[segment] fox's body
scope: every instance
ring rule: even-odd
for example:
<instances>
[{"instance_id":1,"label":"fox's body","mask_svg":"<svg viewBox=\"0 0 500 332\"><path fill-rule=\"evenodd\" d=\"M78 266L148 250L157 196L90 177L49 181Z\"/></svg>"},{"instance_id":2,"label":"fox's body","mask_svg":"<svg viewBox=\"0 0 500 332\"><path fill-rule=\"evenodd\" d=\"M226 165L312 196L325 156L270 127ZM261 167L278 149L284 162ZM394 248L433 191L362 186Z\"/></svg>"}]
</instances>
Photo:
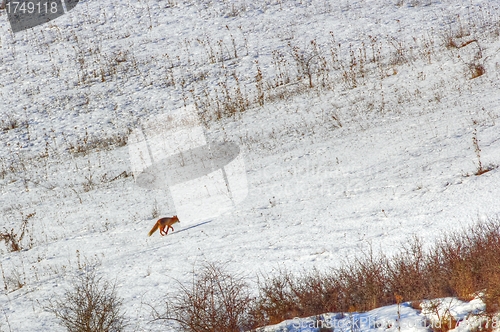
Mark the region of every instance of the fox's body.
<instances>
[{"instance_id":1,"label":"fox's body","mask_svg":"<svg viewBox=\"0 0 500 332\"><path fill-rule=\"evenodd\" d=\"M151 236L158 228L160 229L160 233L162 236L167 235L170 228L174 231L174 229L172 225L178 222L180 222L177 216L173 216L173 217L162 218L158 219L158 220L150 231L148 235ZM165 233L165 228L167 228L167 230Z\"/></svg>"}]
</instances>

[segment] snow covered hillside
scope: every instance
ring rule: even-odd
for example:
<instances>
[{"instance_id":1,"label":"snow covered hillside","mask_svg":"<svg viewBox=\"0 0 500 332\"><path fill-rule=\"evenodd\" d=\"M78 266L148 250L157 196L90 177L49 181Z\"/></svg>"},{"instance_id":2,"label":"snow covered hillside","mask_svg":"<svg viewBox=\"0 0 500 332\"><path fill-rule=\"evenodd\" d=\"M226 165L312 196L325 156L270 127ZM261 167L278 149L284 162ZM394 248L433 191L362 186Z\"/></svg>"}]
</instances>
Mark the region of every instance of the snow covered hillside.
<instances>
[{"instance_id":1,"label":"snow covered hillside","mask_svg":"<svg viewBox=\"0 0 500 332\"><path fill-rule=\"evenodd\" d=\"M100 276L116 281L132 331L176 330L176 326L151 325L151 307L179 284L192 281L194 271L205 262L222 262L252 280L281 268L296 271L336 267L367 249L393 254L414 234L429 242L447 232L500 213L500 123L500 8L498 2L483 0L299 0L216 1L200 0L82 0L72 11L49 23L13 35L5 11L0 14L0 220L0 287L0 331L62 331L55 317L44 309L50 300L62 295L82 268L98 263ZM218 213L193 206L193 216L180 221L166 237L146 236L158 217L178 214L176 189L145 188L136 184L130 136L185 107L196 109L199 122L186 125L201 131L207 141L236 143L241 161L237 183L244 184L242 201Z\"/></svg>"}]
</instances>

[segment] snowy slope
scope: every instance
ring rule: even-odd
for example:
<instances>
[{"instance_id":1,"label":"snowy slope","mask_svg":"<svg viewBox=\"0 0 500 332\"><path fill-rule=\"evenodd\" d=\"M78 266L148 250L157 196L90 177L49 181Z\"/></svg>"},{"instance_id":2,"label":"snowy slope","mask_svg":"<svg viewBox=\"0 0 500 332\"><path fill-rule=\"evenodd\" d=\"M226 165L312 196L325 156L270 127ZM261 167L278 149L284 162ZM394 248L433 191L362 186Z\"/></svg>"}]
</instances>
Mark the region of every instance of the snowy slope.
<instances>
[{"instance_id":1,"label":"snowy slope","mask_svg":"<svg viewBox=\"0 0 500 332\"><path fill-rule=\"evenodd\" d=\"M194 270L206 261L226 261L235 272L244 272L250 280L283 266L292 271L334 267L369 247L393 254L414 233L430 242L444 232L500 213L499 171L495 168L480 176L474 176L478 163L472 137L478 138L483 166L500 165L498 69L500 43L494 34L500 10L494 1L258 1L254 2L137 0L83 1L68 14L50 23L13 35L4 12L0 19L1 60L0 139L0 230L20 232L23 219L29 222L21 251L13 252L0 246L3 289L1 300L0 330L25 331L62 331L54 317L42 309L52 297L62 294L82 265L100 261L100 274L116 281L134 330L151 330L148 304L159 300L180 282L190 282ZM141 124L186 105L198 104L200 117L207 120L207 138L237 142L243 155L249 195L233 209L202 224L183 220L168 237L146 236L154 222L153 211L166 215L175 214L175 207L165 191L140 188L134 181L126 137ZM265 77L266 101L263 106L253 102L242 114L211 120L227 85L232 94L238 83L247 98L255 100L257 67ZM344 59L333 63L327 85L321 87L321 75L313 76L313 89L294 59L294 47L305 57L314 55L313 39L323 55ZM460 43L475 39L480 42L456 49L443 47L450 30ZM483 64L486 73L471 80L470 63ZM360 70L363 48L367 54L366 71ZM315 57L310 70L321 68ZM94 143L95 149L82 149Z\"/></svg>"}]
</instances>

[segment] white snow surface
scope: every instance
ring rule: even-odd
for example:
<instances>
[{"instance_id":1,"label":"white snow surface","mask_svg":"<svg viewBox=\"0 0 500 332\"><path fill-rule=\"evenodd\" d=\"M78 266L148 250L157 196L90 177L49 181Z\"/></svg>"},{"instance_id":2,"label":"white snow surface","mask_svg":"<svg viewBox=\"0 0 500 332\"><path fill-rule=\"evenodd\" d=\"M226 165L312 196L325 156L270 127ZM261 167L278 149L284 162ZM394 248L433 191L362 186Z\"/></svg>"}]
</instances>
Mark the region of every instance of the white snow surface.
<instances>
[{"instance_id":1,"label":"white snow surface","mask_svg":"<svg viewBox=\"0 0 500 332\"><path fill-rule=\"evenodd\" d=\"M493 31L498 30L500 11L498 2L482 0L339 0L176 1L164 0L82 0L73 11L44 25L12 35L5 11L0 17L0 208L0 232L21 232L22 220L28 223L21 251L10 251L5 242L0 245L2 288L0 295L0 331L63 331L56 318L44 309L49 300L62 295L83 265L99 262L99 275L115 281L133 331L176 331L175 325L153 325L149 304L158 303L181 283L190 283L194 272L206 262L224 262L234 273L244 273L250 281L283 268L293 272L334 268L371 248L388 255L396 253L415 234L428 245L448 231L459 230L475 222L497 217L500 210L500 124L500 98L499 87L500 41ZM155 222L154 209L164 216L175 215L175 206L164 190L139 188L131 176L118 176L132 173L128 145L116 144L74 154L70 148L93 140L127 136L138 124L196 103L200 117L207 119L205 134L212 140L236 142L241 148L249 191L244 201L218 216L174 225L175 231L164 237L146 235ZM308 88L309 82L294 61L294 47L306 57L311 56L312 70L321 66L312 48L315 43L325 56L346 59L359 59L350 69L359 70L361 57L382 59L365 63L367 73L354 82L345 79L346 67L330 68L330 85L321 87L321 77L312 75L314 88ZM243 113L211 120L225 83L233 91L239 83L244 95L255 99L257 67L262 70L267 95L263 106L254 103ZM324 314L348 320L377 316L378 321L396 322L398 309L396 305L361 314ZM401 304L401 323L408 322L405 332L426 329L409 324L426 314ZM449 298L460 317L481 307L478 299L468 303ZM457 43L478 40L461 48L445 48L446 36L459 34ZM479 164L472 137L477 137L482 165L491 170L480 176L474 176ZM485 74L471 79L471 64L482 64ZM296 330L291 320L266 330ZM287 74L292 80L273 90L269 88ZM288 89L289 94L280 100L278 89ZM396 328L388 324L365 329Z\"/></svg>"},{"instance_id":2,"label":"white snow surface","mask_svg":"<svg viewBox=\"0 0 500 332\"><path fill-rule=\"evenodd\" d=\"M263 331L276 332L274 331L313 332L320 331L320 328L332 329L336 331L424 331L441 328L458 331L469 331L483 326L498 328L498 317L488 318L479 314L484 310L484 303L477 297L469 302L460 301L454 298L440 298L421 302L421 308L414 308L410 302L406 302L384 307L361 313L354 312L350 313L327 313L313 317L299 318L288 320L276 325L266 327Z\"/></svg>"}]
</instances>

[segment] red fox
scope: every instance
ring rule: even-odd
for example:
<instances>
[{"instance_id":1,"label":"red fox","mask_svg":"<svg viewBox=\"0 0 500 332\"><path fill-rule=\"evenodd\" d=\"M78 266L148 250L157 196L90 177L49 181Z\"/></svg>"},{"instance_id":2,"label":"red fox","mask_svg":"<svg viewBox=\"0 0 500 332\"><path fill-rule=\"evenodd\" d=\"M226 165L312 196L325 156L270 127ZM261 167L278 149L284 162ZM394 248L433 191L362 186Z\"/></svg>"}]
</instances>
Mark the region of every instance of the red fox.
<instances>
[{"instance_id":1,"label":"red fox","mask_svg":"<svg viewBox=\"0 0 500 332\"><path fill-rule=\"evenodd\" d=\"M158 220L150 231L148 235L151 236L159 227L160 229L160 233L162 236L167 235L170 228L174 231L174 229L172 225L178 222L180 223L179 218L175 215L172 217L160 218ZM167 231L165 233L165 227L167 227Z\"/></svg>"}]
</instances>

